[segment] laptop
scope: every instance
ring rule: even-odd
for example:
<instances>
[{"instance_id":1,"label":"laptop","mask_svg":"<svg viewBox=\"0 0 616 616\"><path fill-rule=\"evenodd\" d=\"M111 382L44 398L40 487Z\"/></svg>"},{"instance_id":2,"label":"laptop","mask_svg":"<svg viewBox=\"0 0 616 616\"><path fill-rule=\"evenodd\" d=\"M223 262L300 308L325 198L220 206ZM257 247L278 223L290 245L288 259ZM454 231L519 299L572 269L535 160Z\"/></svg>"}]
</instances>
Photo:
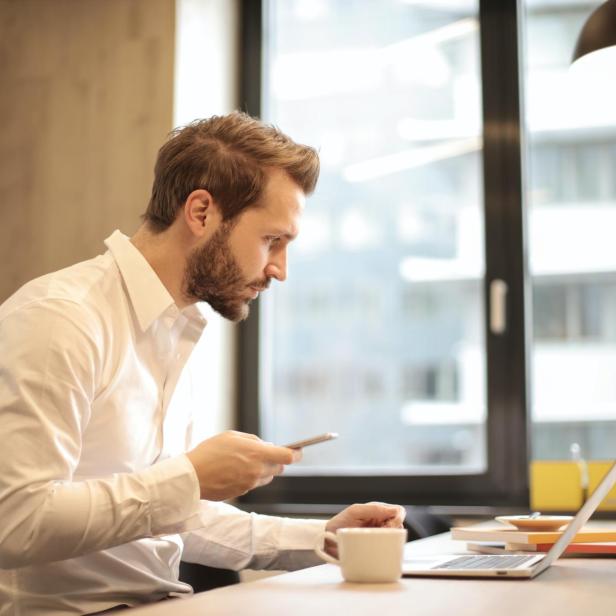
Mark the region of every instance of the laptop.
<instances>
[{"instance_id":1,"label":"laptop","mask_svg":"<svg viewBox=\"0 0 616 616\"><path fill-rule=\"evenodd\" d=\"M544 571L557 559L561 556L574 537L589 519L616 483L616 461L592 494L568 525L561 536L546 554L521 554L517 553L498 555L468 554L451 554L418 556L403 561L403 576L428 576L504 578L533 578Z\"/></svg>"}]
</instances>

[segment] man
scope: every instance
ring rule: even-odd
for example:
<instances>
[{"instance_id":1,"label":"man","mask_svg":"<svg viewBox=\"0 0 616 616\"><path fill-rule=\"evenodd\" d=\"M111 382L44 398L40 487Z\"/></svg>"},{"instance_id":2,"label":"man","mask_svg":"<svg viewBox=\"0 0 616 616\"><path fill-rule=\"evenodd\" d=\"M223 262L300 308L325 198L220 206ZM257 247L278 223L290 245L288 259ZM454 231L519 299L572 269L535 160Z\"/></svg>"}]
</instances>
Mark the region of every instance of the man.
<instances>
[{"instance_id":1,"label":"man","mask_svg":"<svg viewBox=\"0 0 616 616\"><path fill-rule=\"evenodd\" d=\"M87 614L190 594L191 588L178 580L179 559L221 567L294 569L318 562L311 549L325 528L334 531L344 526L402 526L403 508L381 504L353 505L327 522L251 515L222 502L269 482L301 454L260 440L257 436L230 431L191 445L191 413L205 412L205 404L191 393L191 379L199 378L199 366L189 360L206 324L199 302L205 302L226 318L236 322L248 316L248 304L274 280L285 281L287 246L297 236L305 198L314 190L320 169L314 149L297 144L279 131L239 112L198 122L176 131L158 153L152 195L142 225L130 240L117 231L106 240L106 254L30 282L0 306L0 516L0 614Z\"/></svg>"}]
</instances>

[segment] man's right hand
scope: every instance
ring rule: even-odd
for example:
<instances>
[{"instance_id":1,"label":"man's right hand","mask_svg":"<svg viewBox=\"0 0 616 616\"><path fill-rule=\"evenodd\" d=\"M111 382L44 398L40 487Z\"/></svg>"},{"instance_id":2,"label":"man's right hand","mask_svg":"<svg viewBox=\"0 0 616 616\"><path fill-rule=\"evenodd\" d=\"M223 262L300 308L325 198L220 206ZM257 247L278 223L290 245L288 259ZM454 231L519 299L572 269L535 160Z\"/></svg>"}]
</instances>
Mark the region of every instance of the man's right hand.
<instances>
[{"instance_id":1,"label":"man's right hand","mask_svg":"<svg viewBox=\"0 0 616 616\"><path fill-rule=\"evenodd\" d=\"M300 461L301 451L273 445L265 442L254 435L235 431L226 431L202 442L186 455L194 467L199 481L201 498L214 501L224 500L242 495L250 490L270 483L274 476L282 474L285 465Z\"/></svg>"}]
</instances>

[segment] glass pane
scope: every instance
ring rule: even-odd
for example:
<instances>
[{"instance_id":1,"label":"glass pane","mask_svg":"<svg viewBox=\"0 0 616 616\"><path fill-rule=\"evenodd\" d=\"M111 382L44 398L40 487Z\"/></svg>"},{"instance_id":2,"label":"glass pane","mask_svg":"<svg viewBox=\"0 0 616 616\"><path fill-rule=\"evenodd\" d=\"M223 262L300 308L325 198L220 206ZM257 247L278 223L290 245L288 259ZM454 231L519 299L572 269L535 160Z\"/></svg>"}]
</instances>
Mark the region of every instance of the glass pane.
<instances>
[{"instance_id":1,"label":"glass pane","mask_svg":"<svg viewBox=\"0 0 616 616\"><path fill-rule=\"evenodd\" d=\"M470 473L486 469L486 397L482 281L484 273L479 36L476 2L308 0L282 0L266 3L263 117L300 141L319 147L323 169L317 193L308 202L300 235L289 251L289 281L275 287L261 299L261 417L263 437L280 444L326 431L339 431L340 440L306 449L303 463L290 473Z\"/></svg>"},{"instance_id":2,"label":"glass pane","mask_svg":"<svg viewBox=\"0 0 616 616\"><path fill-rule=\"evenodd\" d=\"M567 459L573 443L577 443L587 458L613 458L616 439L616 264L614 233L616 225L616 106L586 87L580 87L579 76L569 65L577 37L584 21L600 1L573 3L566 0L550 1L527 0L525 18L525 80L528 146L528 179L527 192L530 266L533 291L532 400L532 453L536 459Z\"/></svg>"}]
</instances>

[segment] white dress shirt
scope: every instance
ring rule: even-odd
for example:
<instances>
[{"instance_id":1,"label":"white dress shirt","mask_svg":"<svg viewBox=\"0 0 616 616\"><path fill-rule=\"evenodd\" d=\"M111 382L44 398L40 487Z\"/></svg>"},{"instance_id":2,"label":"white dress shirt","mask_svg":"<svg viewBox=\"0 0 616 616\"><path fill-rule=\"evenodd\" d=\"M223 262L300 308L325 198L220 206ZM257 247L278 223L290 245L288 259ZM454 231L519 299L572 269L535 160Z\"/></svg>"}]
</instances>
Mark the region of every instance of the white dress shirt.
<instances>
[{"instance_id":1,"label":"white dress shirt","mask_svg":"<svg viewBox=\"0 0 616 616\"><path fill-rule=\"evenodd\" d=\"M189 360L207 322L196 304L180 311L154 271L130 240L116 230L105 242L109 250L103 255L29 282L0 307L0 616L82 614L103 610L118 604L137 605L172 595L189 595L192 588L178 581L179 559L226 568L266 568L293 569L319 562L311 550L325 526L323 521L285 519L246 513L226 504L199 500L198 479L184 452L191 446L192 412L206 412L206 401L197 399L190 379L200 368Z\"/></svg>"}]
</instances>

